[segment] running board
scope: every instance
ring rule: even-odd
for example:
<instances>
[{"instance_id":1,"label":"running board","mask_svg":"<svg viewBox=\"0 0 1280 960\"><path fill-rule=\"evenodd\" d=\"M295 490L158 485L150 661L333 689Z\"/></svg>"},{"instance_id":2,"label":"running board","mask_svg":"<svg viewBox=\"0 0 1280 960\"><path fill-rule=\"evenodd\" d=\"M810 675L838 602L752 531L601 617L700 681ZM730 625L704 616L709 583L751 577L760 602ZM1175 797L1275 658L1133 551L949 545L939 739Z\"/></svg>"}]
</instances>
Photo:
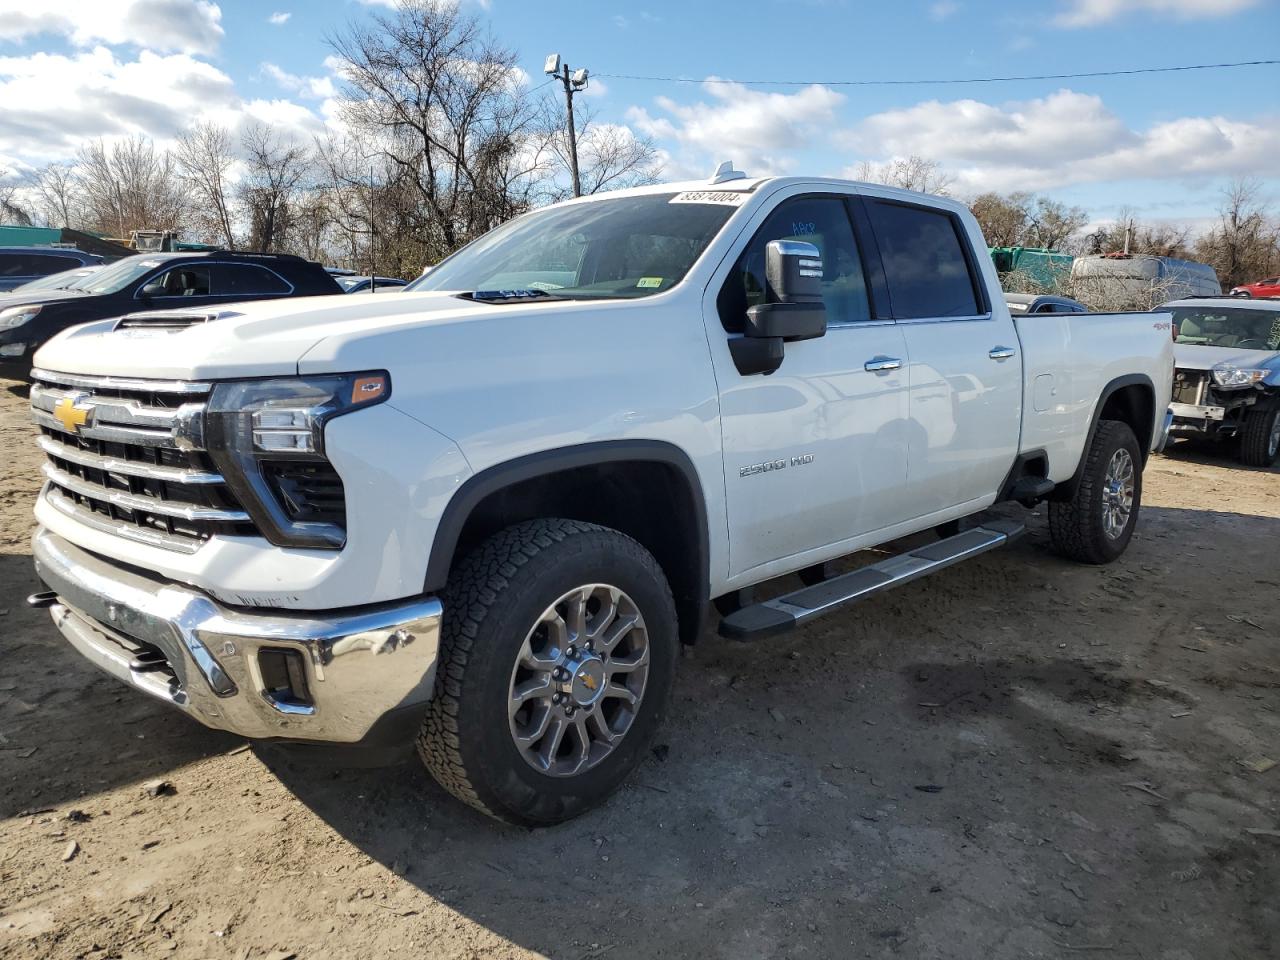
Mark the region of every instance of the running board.
<instances>
[{"instance_id":1,"label":"running board","mask_svg":"<svg viewBox=\"0 0 1280 960\"><path fill-rule=\"evenodd\" d=\"M753 640L785 632L820 616L930 574L1008 543L1023 534L1025 527L1017 521L994 519L961 533L782 596L745 607L723 618L718 629L722 636L739 640Z\"/></svg>"}]
</instances>

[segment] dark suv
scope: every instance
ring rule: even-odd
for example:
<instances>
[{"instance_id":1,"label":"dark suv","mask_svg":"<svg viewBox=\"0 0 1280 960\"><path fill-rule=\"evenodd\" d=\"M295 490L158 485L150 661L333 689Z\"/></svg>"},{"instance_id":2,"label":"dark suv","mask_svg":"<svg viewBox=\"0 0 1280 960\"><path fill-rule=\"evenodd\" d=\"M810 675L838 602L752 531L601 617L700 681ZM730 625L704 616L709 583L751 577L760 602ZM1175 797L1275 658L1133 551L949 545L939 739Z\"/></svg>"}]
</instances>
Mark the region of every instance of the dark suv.
<instances>
[{"instance_id":1,"label":"dark suv","mask_svg":"<svg viewBox=\"0 0 1280 960\"><path fill-rule=\"evenodd\" d=\"M75 325L148 310L197 309L207 312L238 301L343 293L341 288L320 265L293 255L216 251L208 252L141 254L125 258L74 281L66 288L0 293L0 378L29 379L33 353L56 333Z\"/></svg>"},{"instance_id":2,"label":"dark suv","mask_svg":"<svg viewBox=\"0 0 1280 960\"><path fill-rule=\"evenodd\" d=\"M41 277L79 267L103 263L103 257L76 249L55 247L0 247L0 291L7 291Z\"/></svg>"}]
</instances>

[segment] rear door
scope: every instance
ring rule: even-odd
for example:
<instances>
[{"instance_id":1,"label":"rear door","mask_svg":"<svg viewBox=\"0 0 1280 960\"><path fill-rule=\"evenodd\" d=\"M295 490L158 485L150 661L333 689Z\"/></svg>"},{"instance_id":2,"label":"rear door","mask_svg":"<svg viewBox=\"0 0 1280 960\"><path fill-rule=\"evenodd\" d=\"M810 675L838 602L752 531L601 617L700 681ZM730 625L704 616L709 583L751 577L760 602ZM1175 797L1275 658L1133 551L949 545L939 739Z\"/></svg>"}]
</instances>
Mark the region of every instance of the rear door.
<instances>
[{"instance_id":1,"label":"rear door","mask_svg":"<svg viewBox=\"0 0 1280 960\"><path fill-rule=\"evenodd\" d=\"M998 288L989 257L977 256L976 243L958 214L943 207L902 201L896 197L867 195L862 204L878 244L894 318L904 336L909 360L909 447L906 492L916 517L963 505L983 506L993 500L1018 452L1023 380L1019 344L1013 321L1003 299L993 305L986 290Z\"/></svg>"}]
</instances>

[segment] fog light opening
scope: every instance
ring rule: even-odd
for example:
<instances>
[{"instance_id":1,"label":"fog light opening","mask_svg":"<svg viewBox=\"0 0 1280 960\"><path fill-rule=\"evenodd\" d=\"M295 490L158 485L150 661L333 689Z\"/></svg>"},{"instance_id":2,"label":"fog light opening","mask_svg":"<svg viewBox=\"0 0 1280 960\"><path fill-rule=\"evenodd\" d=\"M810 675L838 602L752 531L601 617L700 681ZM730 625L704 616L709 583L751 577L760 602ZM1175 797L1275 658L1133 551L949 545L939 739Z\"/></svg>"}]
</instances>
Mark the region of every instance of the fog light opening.
<instances>
[{"instance_id":1,"label":"fog light opening","mask_svg":"<svg viewBox=\"0 0 1280 960\"><path fill-rule=\"evenodd\" d=\"M258 660L266 697L274 704L285 709L312 709L314 705L307 680L304 660L301 653L295 650L275 648L267 648L259 651Z\"/></svg>"}]
</instances>

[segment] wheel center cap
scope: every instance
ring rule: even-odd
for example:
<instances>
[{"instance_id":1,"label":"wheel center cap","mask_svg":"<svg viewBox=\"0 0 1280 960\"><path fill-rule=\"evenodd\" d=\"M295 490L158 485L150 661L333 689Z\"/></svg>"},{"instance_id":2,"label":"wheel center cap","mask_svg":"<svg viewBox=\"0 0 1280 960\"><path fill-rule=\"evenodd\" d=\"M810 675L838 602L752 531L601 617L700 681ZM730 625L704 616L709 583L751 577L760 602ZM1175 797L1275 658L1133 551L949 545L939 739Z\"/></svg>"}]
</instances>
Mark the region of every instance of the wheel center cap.
<instances>
[{"instance_id":1,"label":"wheel center cap","mask_svg":"<svg viewBox=\"0 0 1280 960\"><path fill-rule=\"evenodd\" d=\"M592 657L582 661L574 667L570 687L570 695L576 704L583 707L589 706L598 701L604 692L606 678L602 659Z\"/></svg>"}]
</instances>

